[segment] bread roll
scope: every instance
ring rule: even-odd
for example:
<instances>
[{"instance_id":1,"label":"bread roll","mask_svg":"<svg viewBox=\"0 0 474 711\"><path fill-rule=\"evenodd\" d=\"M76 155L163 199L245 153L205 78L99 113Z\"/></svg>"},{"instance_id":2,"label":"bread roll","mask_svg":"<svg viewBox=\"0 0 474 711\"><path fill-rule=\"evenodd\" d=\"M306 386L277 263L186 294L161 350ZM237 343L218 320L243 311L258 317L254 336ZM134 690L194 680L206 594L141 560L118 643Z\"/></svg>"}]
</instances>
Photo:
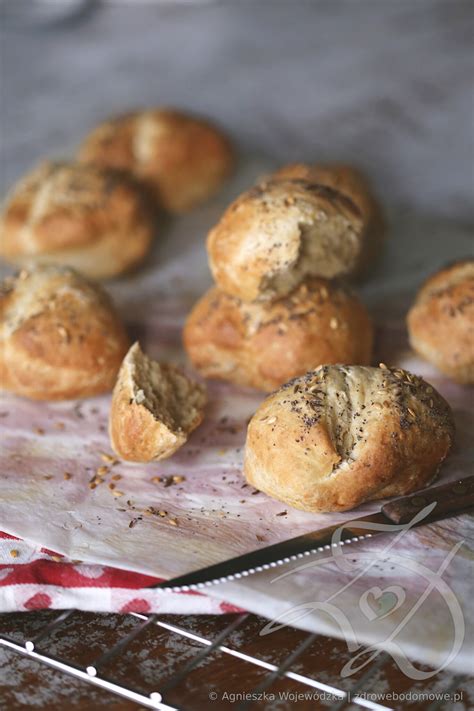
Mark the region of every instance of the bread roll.
<instances>
[{"instance_id":1,"label":"bread roll","mask_svg":"<svg viewBox=\"0 0 474 711\"><path fill-rule=\"evenodd\" d=\"M323 363L370 363L373 339L373 328L366 309L356 296L343 286L323 279L313 278L298 286L288 297L272 302L244 302L215 288L210 289L194 307L186 322L184 330L184 344L192 363L202 375L256 388L267 392L276 388L291 378L306 372Z\"/></svg>"},{"instance_id":2,"label":"bread roll","mask_svg":"<svg viewBox=\"0 0 474 711\"><path fill-rule=\"evenodd\" d=\"M42 266L30 271L24 270L14 277L7 278L0 287L0 386L21 396L41 400L57 400L87 397L112 390L121 362L129 344L125 330L108 297L103 290L69 268L50 267Z\"/></svg>"},{"instance_id":3,"label":"bread roll","mask_svg":"<svg viewBox=\"0 0 474 711\"><path fill-rule=\"evenodd\" d=\"M189 435L202 421L206 397L204 387L191 380L176 367L159 363L148 358L141 350L139 344L135 343L130 349L124 360L114 389L109 422L109 429L112 447L119 457L127 461L144 462L155 461L170 457L187 441Z\"/></svg>"},{"instance_id":4,"label":"bread roll","mask_svg":"<svg viewBox=\"0 0 474 711\"><path fill-rule=\"evenodd\" d=\"M276 179L305 179L311 182L337 190L353 201L363 215L364 227L364 233L363 252L360 257L357 273L352 276L359 278L365 276L380 252L383 243L385 230L385 221L382 210L365 175L353 166L335 163L314 165L300 164L285 165L270 177Z\"/></svg>"},{"instance_id":5,"label":"bread roll","mask_svg":"<svg viewBox=\"0 0 474 711\"><path fill-rule=\"evenodd\" d=\"M153 219L136 184L128 177L118 172L74 163L46 161L42 163L15 186L9 196L0 219L0 255L12 263L22 265L40 263L68 265L93 278L111 277L129 269L141 261L149 249L154 233Z\"/></svg>"},{"instance_id":6,"label":"bread roll","mask_svg":"<svg viewBox=\"0 0 474 711\"><path fill-rule=\"evenodd\" d=\"M422 286L408 315L407 320L410 342L413 349L455 381L464 384L474 384L474 259L466 259L444 268L429 278Z\"/></svg>"},{"instance_id":7,"label":"bread roll","mask_svg":"<svg viewBox=\"0 0 474 711\"><path fill-rule=\"evenodd\" d=\"M135 112L114 118L99 125L85 140L79 151L80 160L127 170L146 183L154 197L167 210L173 213L181 213L204 201L214 194L232 171L234 163L233 151L229 140L214 126L203 119L170 109L159 108Z\"/></svg>"},{"instance_id":8,"label":"bread roll","mask_svg":"<svg viewBox=\"0 0 474 711\"><path fill-rule=\"evenodd\" d=\"M355 275L365 268L367 232L365 217L360 208L352 199L338 190L303 179L277 179L256 186L239 197L227 210L215 228L209 233L207 243L210 267L217 285L224 291L245 301L270 300L285 296L308 276L320 276L326 278Z\"/></svg>"},{"instance_id":9,"label":"bread roll","mask_svg":"<svg viewBox=\"0 0 474 711\"><path fill-rule=\"evenodd\" d=\"M327 365L289 382L263 402L249 423L245 451L244 474L249 483L267 494L296 508L312 512L344 511L355 507L366 501L406 494L426 486L434 479L453 442L454 428L452 412L444 399L424 380L400 369L375 368L355 366Z\"/></svg>"}]
</instances>

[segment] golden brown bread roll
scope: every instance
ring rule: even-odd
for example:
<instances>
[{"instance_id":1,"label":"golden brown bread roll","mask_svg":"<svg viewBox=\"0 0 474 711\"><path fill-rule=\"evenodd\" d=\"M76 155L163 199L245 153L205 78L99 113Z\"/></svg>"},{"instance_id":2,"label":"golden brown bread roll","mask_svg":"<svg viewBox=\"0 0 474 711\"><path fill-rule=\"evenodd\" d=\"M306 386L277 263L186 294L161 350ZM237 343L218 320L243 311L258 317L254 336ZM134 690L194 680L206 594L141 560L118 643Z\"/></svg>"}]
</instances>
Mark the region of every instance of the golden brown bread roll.
<instances>
[{"instance_id":1,"label":"golden brown bread roll","mask_svg":"<svg viewBox=\"0 0 474 711\"><path fill-rule=\"evenodd\" d=\"M260 406L249 424L245 452L244 473L247 481L261 491L296 508L312 512L344 511L353 508L366 501L410 493L427 485L433 480L453 441L454 427L452 412L444 399L424 380L400 369L375 368L355 366L328 365L293 380L271 395Z\"/></svg>"},{"instance_id":2,"label":"golden brown bread roll","mask_svg":"<svg viewBox=\"0 0 474 711\"><path fill-rule=\"evenodd\" d=\"M327 278L356 275L365 269L367 256L370 251L366 217L361 208L351 197L332 187L315 183L303 178L277 178L258 185L241 195L226 211L220 221L209 233L207 243L210 267L217 285L225 292L246 301L270 300L286 295L309 275Z\"/></svg>"},{"instance_id":3,"label":"golden brown bread roll","mask_svg":"<svg viewBox=\"0 0 474 711\"><path fill-rule=\"evenodd\" d=\"M113 394L109 423L109 431L113 450L124 460L139 462L155 461L170 457L187 441L189 434L202 422L206 396L203 386L190 379L176 367L151 360L141 350L139 344L135 343L130 349L122 364Z\"/></svg>"},{"instance_id":4,"label":"golden brown bread roll","mask_svg":"<svg viewBox=\"0 0 474 711\"><path fill-rule=\"evenodd\" d=\"M218 129L206 120L171 109L158 108L144 111L139 111L116 117L101 124L88 135L79 151L80 160L129 171L146 183L156 200L167 210L174 213L181 213L210 198L219 188L232 171L234 164L233 149L227 137Z\"/></svg>"},{"instance_id":5,"label":"golden brown bread roll","mask_svg":"<svg viewBox=\"0 0 474 711\"><path fill-rule=\"evenodd\" d=\"M112 389L122 360L129 344L125 330L108 297L100 287L91 283L78 273L68 268L42 266L30 271L24 270L14 277L7 278L0 287L0 386L19 395L41 400L57 400L92 396Z\"/></svg>"},{"instance_id":6,"label":"golden brown bread roll","mask_svg":"<svg viewBox=\"0 0 474 711\"><path fill-rule=\"evenodd\" d=\"M373 328L366 309L356 296L344 286L324 279L309 279L294 290L289 296L273 302L244 302L214 287L207 292L194 307L186 322L183 335L185 347L193 364L202 375L256 388L269 392L291 378L306 372L323 363L347 363L370 364L373 340Z\"/></svg>"},{"instance_id":7,"label":"golden brown bread roll","mask_svg":"<svg viewBox=\"0 0 474 711\"><path fill-rule=\"evenodd\" d=\"M435 365L441 371L457 382L465 384L474 383L474 259L466 259L444 268L429 278L422 286L411 309L408 314L407 321L411 346L424 358Z\"/></svg>"},{"instance_id":8,"label":"golden brown bread roll","mask_svg":"<svg viewBox=\"0 0 474 711\"><path fill-rule=\"evenodd\" d=\"M15 186L8 197L0 221L0 255L13 264L28 265L32 263L63 264L73 267L90 277L103 278L119 274L140 262L149 249L154 233L153 219L138 186L127 176L118 172L75 163L46 161L42 163Z\"/></svg>"}]
</instances>

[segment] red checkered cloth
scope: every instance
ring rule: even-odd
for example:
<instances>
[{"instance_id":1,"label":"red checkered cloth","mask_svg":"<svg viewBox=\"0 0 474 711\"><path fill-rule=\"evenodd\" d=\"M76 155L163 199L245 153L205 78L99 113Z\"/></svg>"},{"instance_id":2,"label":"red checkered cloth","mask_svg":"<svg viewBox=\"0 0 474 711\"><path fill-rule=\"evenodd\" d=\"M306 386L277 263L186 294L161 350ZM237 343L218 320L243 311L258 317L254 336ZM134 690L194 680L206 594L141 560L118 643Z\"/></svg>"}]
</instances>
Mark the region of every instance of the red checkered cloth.
<instances>
[{"instance_id":1,"label":"red checkered cloth","mask_svg":"<svg viewBox=\"0 0 474 711\"><path fill-rule=\"evenodd\" d=\"M159 578L100 565L72 561L54 552L0 532L0 612L46 609L77 609L104 612L127 613L132 612L149 613L153 612L183 614L218 614L242 611L238 607L198 593L170 593L150 588L154 584L160 582Z\"/></svg>"}]
</instances>

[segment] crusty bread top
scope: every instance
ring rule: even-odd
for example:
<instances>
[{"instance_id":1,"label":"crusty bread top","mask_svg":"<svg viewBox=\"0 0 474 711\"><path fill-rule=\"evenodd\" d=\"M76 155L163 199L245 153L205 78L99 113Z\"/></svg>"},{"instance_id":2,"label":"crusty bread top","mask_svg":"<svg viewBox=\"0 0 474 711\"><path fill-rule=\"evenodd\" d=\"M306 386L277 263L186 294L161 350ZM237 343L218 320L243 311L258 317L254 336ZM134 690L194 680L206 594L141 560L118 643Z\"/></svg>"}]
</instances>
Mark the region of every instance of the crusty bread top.
<instances>
[{"instance_id":1,"label":"crusty bread top","mask_svg":"<svg viewBox=\"0 0 474 711\"><path fill-rule=\"evenodd\" d=\"M102 309L106 309L106 314L115 317L115 310L106 292L96 284L69 267L47 266L43 265L30 269L23 269L15 275L5 278L0 287L0 298L3 333L8 337L28 321L50 313L52 322L57 309L63 310L77 326L78 332L70 335L77 337L82 326L88 332L87 323L78 321L79 309L84 311L89 319L95 313L102 317ZM61 324L50 324L59 328Z\"/></svg>"},{"instance_id":2,"label":"crusty bread top","mask_svg":"<svg viewBox=\"0 0 474 711\"><path fill-rule=\"evenodd\" d=\"M265 301L246 302L230 295L215 287L207 292L206 310L203 315L207 321L216 309L218 321L220 313L229 318L235 312L235 326L243 340L250 338L272 324L284 334L292 323L303 329L307 328L308 318L313 315L320 317L322 325L326 322L331 335L340 328L345 331L351 327L350 319L353 314L366 313L360 300L348 285L338 280L328 280L312 276L298 286L289 294L273 302ZM226 342L226 334L232 342L229 324L226 328L227 333L222 333L222 342ZM336 316L340 316L339 322Z\"/></svg>"},{"instance_id":3,"label":"crusty bread top","mask_svg":"<svg viewBox=\"0 0 474 711\"><path fill-rule=\"evenodd\" d=\"M463 303L459 304L453 304L454 308L465 308L469 305L474 303L474 294L472 293L474 289L474 259L468 258L454 262L446 266L426 279L418 293L416 303L422 303L433 297L454 295L458 287L465 289L465 293L461 293Z\"/></svg>"},{"instance_id":4,"label":"crusty bread top","mask_svg":"<svg viewBox=\"0 0 474 711\"><path fill-rule=\"evenodd\" d=\"M348 273L355 269L360 255L360 234L363 222L360 210L351 199L330 187L318 185L302 179L272 181L258 185L240 196L226 211L218 224L209 234L207 242L211 270L218 285L225 291L244 300L271 299L287 294L308 275L322 276L329 278Z\"/></svg>"},{"instance_id":5,"label":"crusty bread top","mask_svg":"<svg viewBox=\"0 0 474 711\"><path fill-rule=\"evenodd\" d=\"M317 184L330 187L342 193L351 199L359 208L366 218L370 217L374 210L379 209L368 181L364 174L353 166L339 163L317 164L312 165L300 163L285 165L269 177L273 179L305 179Z\"/></svg>"},{"instance_id":6,"label":"crusty bread top","mask_svg":"<svg viewBox=\"0 0 474 711\"><path fill-rule=\"evenodd\" d=\"M211 195L231 172L234 164L234 153L230 141L217 127L203 118L169 108L156 108L128 113L105 121L90 133L79 150L79 159L85 161L127 170L145 182L163 207L174 212L184 211Z\"/></svg>"},{"instance_id":7,"label":"crusty bread top","mask_svg":"<svg viewBox=\"0 0 474 711\"><path fill-rule=\"evenodd\" d=\"M120 172L72 162L56 161L44 161L17 183L7 196L0 222L1 252L10 258L19 255L32 255L90 245L114 231L122 232L144 224L151 230L151 218L140 191L131 178Z\"/></svg>"},{"instance_id":8,"label":"crusty bread top","mask_svg":"<svg viewBox=\"0 0 474 711\"><path fill-rule=\"evenodd\" d=\"M5 279L0 288L0 378L3 387L19 394L38 399L63 399L89 396L112 389L120 363L128 347L128 338L123 325L106 293L98 286L71 269L52 266L44 266L29 270L24 269L16 276Z\"/></svg>"},{"instance_id":9,"label":"crusty bread top","mask_svg":"<svg viewBox=\"0 0 474 711\"><path fill-rule=\"evenodd\" d=\"M394 417L402 431L416 425L430 430L434 427L446 428L451 434L454 430L451 408L435 389L421 378L400 368L335 365L325 365L282 386L279 399L284 407L290 399L290 409L295 415L303 432L308 431L314 426L325 427L339 462L345 460L358 445L364 446L368 436L366 429L371 420L375 421L384 416Z\"/></svg>"}]
</instances>

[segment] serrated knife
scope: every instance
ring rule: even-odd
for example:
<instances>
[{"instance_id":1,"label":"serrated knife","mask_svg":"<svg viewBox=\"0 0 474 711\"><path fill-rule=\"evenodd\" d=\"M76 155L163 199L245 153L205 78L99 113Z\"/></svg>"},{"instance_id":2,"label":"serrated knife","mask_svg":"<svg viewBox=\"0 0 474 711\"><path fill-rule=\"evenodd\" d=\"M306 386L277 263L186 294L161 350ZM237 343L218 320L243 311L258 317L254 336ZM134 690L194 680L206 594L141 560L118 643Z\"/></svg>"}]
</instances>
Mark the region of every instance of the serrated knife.
<instances>
[{"instance_id":1,"label":"serrated knife","mask_svg":"<svg viewBox=\"0 0 474 711\"><path fill-rule=\"evenodd\" d=\"M474 506L474 475L447 484L423 490L388 502L376 513L321 529L266 547L233 558L162 582L152 587L166 591L181 592L201 589L212 585L240 579L261 571L271 568L341 545L372 537L380 533L394 533L405 527L417 526L455 514L460 513Z\"/></svg>"}]
</instances>

